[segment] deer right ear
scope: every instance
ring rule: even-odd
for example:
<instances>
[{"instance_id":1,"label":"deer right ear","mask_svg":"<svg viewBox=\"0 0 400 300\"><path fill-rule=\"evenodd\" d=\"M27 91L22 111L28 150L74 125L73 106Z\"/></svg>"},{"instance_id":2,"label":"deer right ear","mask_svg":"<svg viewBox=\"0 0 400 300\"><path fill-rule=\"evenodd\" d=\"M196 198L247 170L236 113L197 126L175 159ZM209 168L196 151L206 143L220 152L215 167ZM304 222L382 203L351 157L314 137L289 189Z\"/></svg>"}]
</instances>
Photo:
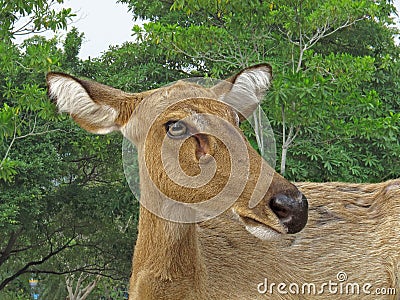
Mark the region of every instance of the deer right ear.
<instances>
[{"instance_id":1,"label":"deer right ear","mask_svg":"<svg viewBox=\"0 0 400 300\"><path fill-rule=\"evenodd\" d=\"M245 69L234 76L219 84L212 88L214 92L218 95L220 100L232 106L239 114L241 120L245 119L251 115L263 99L270 86L272 79L272 69L270 65L266 64L260 64Z\"/></svg>"},{"instance_id":2,"label":"deer right ear","mask_svg":"<svg viewBox=\"0 0 400 300\"><path fill-rule=\"evenodd\" d=\"M96 82L83 80L74 77L63 73L56 73L52 72L47 74L48 95L56 104L60 112L68 112L76 122L83 128L90 132L100 134L105 134L115 130L118 130L127 123L131 116L134 109L143 98L140 94L129 94Z\"/></svg>"}]
</instances>

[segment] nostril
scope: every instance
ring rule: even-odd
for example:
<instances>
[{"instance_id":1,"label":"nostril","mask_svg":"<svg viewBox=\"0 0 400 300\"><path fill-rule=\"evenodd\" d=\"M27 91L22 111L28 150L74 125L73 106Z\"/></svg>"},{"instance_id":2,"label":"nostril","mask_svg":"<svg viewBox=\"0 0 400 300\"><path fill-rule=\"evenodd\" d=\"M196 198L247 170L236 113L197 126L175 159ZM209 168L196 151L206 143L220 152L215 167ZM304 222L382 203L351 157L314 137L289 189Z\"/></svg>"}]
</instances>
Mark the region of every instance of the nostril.
<instances>
[{"instance_id":1,"label":"nostril","mask_svg":"<svg viewBox=\"0 0 400 300\"><path fill-rule=\"evenodd\" d=\"M281 219L286 218L290 216L290 209L291 208L287 207L287 201L283 198L287 196L281 195L271 199L270 203L270 207L275 214Z\"/></svg>"},{"instance_id":2,"label":"nostril","mask_svg":"<svg viewBox=\"0 0 400 300\"><path fill-rule=\"evenodd\" d=\"M278 194L270 200L269 205L271 209L285 226L287 227L289 233L294 233L298 232L303 229L307 221L308 217L308 206L307 199L301 194L301 200L297 200L291 197L289 197L283 194Z\"/></svg>"}]
</instances>

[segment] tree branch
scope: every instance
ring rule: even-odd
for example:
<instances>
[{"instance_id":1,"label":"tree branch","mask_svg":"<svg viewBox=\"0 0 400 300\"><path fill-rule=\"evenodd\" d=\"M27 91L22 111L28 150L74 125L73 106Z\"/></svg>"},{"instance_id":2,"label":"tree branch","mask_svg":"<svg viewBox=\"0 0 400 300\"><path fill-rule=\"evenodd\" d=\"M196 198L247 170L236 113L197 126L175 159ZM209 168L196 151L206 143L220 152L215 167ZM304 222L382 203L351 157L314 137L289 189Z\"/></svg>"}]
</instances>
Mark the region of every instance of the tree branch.
<instances>
[{"instance_id":1,"label":"tree branch","mask_svg":"<svg viewBox=\"0 0 400 300\"><path fill-rule=\"evenodd\" d=\"M5 248L0 252L1 256L0 257L0 266L9 258L12 252L12 249L16 242L18 238L22 231L22 228L17 231L18 232L12 231L10 234L9 240Z\"/></svg>"},{"instance_id":2,"label":"tree branch","mask_svg":"<svg viewBox=\"0 0 400 300\"><path fill-rule=\"evenodd\" d=\"M14 130L12 139L1 162L0 163L0 169L4 164L5 162L8 157L11 150L15 142L15 141L32 136L44 135L45 134L54 132L61 131L61 129L47 130L40 132L34 132L36 128L37 119L35 116L33 127L31 131L25 135L17 136L17 130L18 126L17 126L15 118L14 119Z\"/></svg>"},{"instance_id":3,"label":"tree branch","mask_svg":"<svg viewBox=\"0 0 400 300\"><path fill-rule=\"evenodd\" d=\"M304 51L305 51L309 49L315 45L318 41L335 33L340 30L351 26L360 21L365 20L366 16L359 18L352 21L349 19L342 25L327 33L327 32L330 28L330 25L328 21L322 29L318 29L316 34L309 40L307 44L305 44Z\"/></svg>"},{"instance_id":4,"label":"tree branch","mask_svg":"<svg viewBox=\"0 0 400 300\"><path fill-rule=\"evenodd\" d=\"M0 167L1 169L6 160L13 145L16 139L17 128L16 124L16 120L14 118L14 128L13 137L10 143L2 160L0 163Z\"/></svg>"},{"instance_id":5,"label":"tree branch","mask_svg":"<svg viewBox=\"0 0 400 300\"><path fill-rule=\"evenodd\" d=\"M71 242L76 238L74 237L68 240L63 246L54 251L52 250L45 256L41 259L36 261L32 261L28 263L23 267L12 275L6 278L1 282L0 283L0 291L5 288L5 286L18 277L23 274L29 272L29 268L33 266L40 265L44 263L54 256L61 252L62 251L70 247Z\"/></svg>"}]
</instances>

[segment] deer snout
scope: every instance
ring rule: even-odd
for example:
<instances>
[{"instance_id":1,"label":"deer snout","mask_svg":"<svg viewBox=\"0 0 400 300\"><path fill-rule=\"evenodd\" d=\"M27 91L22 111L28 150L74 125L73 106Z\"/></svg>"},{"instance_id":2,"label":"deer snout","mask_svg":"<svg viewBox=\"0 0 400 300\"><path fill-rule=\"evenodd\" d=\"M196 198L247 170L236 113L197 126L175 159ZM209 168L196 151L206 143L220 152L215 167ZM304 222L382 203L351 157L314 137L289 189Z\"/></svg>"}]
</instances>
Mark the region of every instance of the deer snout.
<instances>
[{"instance_id":1,"label":"deer snout","mask_svg":"<svg viewBox=\"0 0 400 300\"><path fill-rule=\"evenodd\" d=\"M283 194L278 194L270 200L269 205L271 209L287 229L290 234L299 232L304 228L307 222L308 218L308 202L306 197L302 194L295 198L293 198Z\"/></svg>"}]
</instances>

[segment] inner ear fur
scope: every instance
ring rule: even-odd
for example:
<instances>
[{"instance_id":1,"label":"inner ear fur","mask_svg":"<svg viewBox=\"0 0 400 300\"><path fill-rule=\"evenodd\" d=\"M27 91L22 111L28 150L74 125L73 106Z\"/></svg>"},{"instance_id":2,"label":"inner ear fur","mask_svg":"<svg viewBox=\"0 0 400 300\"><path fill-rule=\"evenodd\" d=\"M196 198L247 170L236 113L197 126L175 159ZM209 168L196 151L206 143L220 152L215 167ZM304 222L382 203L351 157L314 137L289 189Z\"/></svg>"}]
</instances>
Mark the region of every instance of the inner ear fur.
<instances>
[{"instance_id":1,"label":"inner ear fur","mask_svg":"<svg viewBox=\"0 0 400 300\"><path fill-rule=\"evenodd\" d=\"M260 64L244 69L235 75L216 85L212 89L218 96L220 100L232 106L238 114L241 121L250 116L264 98L267 91L270 86L272 79L272 67L268 64Z\"/></svg>"},{"instance_id":2,"label":"inner ear fur","mask_svg":"<svg viewBox=\"0 0 400 300\"><path fill-rule=\"evenodd\" d=\"M69 113L79 125L90 132L104 134L116 130L118 130L128 122L135 108L144 97L146 93L133 94L124 92L120 90L92 81L80 79L64 73L51 72L47 74L48 93L50 98L55 102L60 111Z\"/></svg>"}]
</instances>

